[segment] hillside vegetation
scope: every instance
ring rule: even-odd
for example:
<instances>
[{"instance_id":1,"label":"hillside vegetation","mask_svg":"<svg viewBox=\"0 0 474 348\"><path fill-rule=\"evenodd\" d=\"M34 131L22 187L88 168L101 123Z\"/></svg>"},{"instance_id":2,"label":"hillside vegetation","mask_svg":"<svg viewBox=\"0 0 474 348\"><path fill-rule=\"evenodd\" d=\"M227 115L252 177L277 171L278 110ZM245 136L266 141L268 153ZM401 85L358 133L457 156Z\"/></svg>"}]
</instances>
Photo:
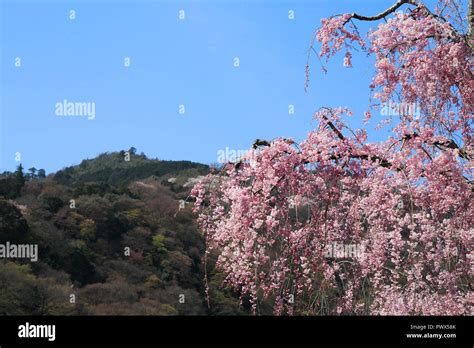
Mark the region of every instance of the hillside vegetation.
<instances>
[{"instance_id":1,"label":"hillside vegetation","mask_svg":"<svg viewBox=\"0 0 474 348\"><path fill-rule=\"evenodd\" d=\"M76 314L97 315L169 315L246 314L246 306L240 306L238 296L220 287L224 277L213 270L213 256L209 258L207 268L210 297L209 306L205 294L203 257L204 253L204 241L191 212L191 203L187 197L193 181L210 171L206 165L184 161L165 161L149 159L132 148L126 152L107 153L47 176L41 171L32 170L26 175L20 165L15 173L0 174L0 243L38 244L39 258L37 262L21 259L0 259L0 315L72 315Z\"/></svg>"}]
</instances>

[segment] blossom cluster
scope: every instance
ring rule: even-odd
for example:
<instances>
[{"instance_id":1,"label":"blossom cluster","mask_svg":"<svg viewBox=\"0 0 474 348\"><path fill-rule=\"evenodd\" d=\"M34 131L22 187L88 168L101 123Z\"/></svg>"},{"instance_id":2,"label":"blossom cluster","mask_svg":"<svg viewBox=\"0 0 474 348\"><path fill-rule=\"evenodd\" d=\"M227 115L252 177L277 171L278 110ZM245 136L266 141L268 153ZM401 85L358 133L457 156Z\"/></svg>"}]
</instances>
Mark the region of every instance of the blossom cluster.
<instances>
[{"instance_id":1,"label":"blossom cluster","mask_svg":"<svg viewBox=\"0 0 474 348\"><path fill-rule=\"evenodd\" d=\"M314 115L320 125L300 143L281 138L260 146L254 146L240 162L227 165L220 172L210 174L195 186L192 192L196 199L194 208L201 228L205 233L208 249L218 251L217 266L225 272L227 285L250 297L253 310L258 313L262 301L273 301L275 314L317 314L448 315L471 314L474 297L472 292L474 219L472 133L473 80L470 48L451 26L420 5L409 13L398 12L368 34L369 52L375 55L375 75L370 87L376 90L375 98L387 103L397 94L403 102L420 104L420 118L401 115L387 140L368 144L366 130L349 131L344 117L352 114L346 108L323 108ZM356 31L344 29L354 15L347 14L322 20L322 26L316 35L321 44L320 55L329 58L351 41L366 45ZM357 258L337 258L328 256L326 249L333 244L361 246L363 251ZM345 66L351 66L351 55L346 53ZM368 110L363 121L368 121L372 114Z\"/></svg>"},{"instance_id":2,"label":"blossom cluster","mask_svg":"<svg viewBox=\"0 0 474 348\"><path fill-rule=\"evenodd\" d=\"M324 109L316 115L322 126L310 133L305 141L297 145L290 140L278 139L266 147L252 150L252 161L243 161L237 170L232 164L219 174L211 174L194 187L193 193L196 197L195 211L199 213L199 222L206 235L209 249L219 251L218 265L227 275L227 284L250 296L256 311L260 300L274 300L276 314L291 313L295 310L315 313L404 314L471 314L472 295L470 288L472 253L470 246L474 230L474 210L471 187L463 175L469 170L460 164L457 151L452 149L438 149L433 145L439 138L432 138L433 130L426 127L420 130L420 135L395 146L393 140L375 145L364 143L363 131L341 138L328 124L329 116L333 127L343 124L341 114L345 109L332 110ZM364 251L361 257L348 259L328 258L325 250L334 243L362 245ZM427 160L427 148L431 153L431 160ZM296 299L294 303L286 301L291 296Z\"/></svg>"}]
</instances>

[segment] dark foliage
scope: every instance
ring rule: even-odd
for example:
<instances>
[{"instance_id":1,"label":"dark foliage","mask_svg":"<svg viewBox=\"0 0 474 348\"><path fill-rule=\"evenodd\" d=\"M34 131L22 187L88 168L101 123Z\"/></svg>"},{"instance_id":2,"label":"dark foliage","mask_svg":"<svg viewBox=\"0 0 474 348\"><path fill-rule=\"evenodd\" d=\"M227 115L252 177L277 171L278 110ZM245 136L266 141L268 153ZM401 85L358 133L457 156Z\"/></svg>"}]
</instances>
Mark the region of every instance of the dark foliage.
<instances>
[{"instance_id":1,"label":"dark foliage","mask_svg":"<svg viewBox=\"0 0 474 348\"><path fill-rule=\"evenodd\" d=\"M179 201L186 198L191 187L186 184L188 180L206 174L210 168L204 165L185 161L172 162L149 159L132 148L127 152L107 153L47 176L44 170L31 168L25 176L21 166L13 173L0 173L0 242L34 243L39 245L39 262L20 260L0 260L0 315L81 315L85 314L152 315L165 315L242 314L246 312L239 306L238 296L222 289L222 276L211 268L207 271L214 276L209 281L212 307L208 308L205 293L203 259L204 251L204 240L197 227L189 204L180 209Z\"/></svg>"}]
</instances>

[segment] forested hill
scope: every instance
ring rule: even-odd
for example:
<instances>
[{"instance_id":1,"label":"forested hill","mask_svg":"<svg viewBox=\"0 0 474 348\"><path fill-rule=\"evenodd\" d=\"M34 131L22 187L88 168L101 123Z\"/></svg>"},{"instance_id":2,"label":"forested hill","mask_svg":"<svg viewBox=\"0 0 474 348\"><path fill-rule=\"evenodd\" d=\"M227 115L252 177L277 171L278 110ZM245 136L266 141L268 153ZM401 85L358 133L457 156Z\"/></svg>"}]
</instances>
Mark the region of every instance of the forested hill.
<instances>
[{"instance_id":1,"label":"forested hill","mask_svg":"<svg viewBox=\"0 0 474 348\"><path fill-rule=\"evenodd\" d=\"M220 288L223 276L213 270L212 256L208 266L211 306L207 305L204 288L204 271L202 259L204 252L203 238L195 222L187 196L194 182L210 170L206 165L184 161L165 161L150 159L132 149L125 151L104 154L46 176L43 170L29 169L27 174L21 166L13 173L0 174L0 243L37 244L39 249L37 263L27 259L0 258L0 315L101 314L171 315L176 314L239 314L247 312L239 304L238 296Z\"/></svg>"},{"instance_id":2,"label":"forested hill","mask_svg":"<svg viewBox=\"0 0 474 348\"><path fill-rule=\"evenodd\" d=\"M132 147L129 151L124 151L112 153L105 153L93 159L82 161L80 165L76 166L68 167L56 173L54 177L55 181L64 185L75 185L93 182L121 187L128 185L131 181L152 177L158 179L167 179L173 176L186 179L206 174L209 169L207 165L185 161L174 161L152 160L147 158L143 153L138 155Z\"/></svg>"}]
</instances>

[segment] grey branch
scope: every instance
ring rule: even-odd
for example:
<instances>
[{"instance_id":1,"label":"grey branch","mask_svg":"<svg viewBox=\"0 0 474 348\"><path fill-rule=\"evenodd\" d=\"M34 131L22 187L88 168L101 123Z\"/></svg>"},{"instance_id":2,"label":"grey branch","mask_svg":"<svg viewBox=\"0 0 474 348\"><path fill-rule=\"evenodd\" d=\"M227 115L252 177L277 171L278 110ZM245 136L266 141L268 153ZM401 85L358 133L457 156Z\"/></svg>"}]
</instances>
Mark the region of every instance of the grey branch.
<instances>
[{"instance_id":1,"label":"grey branch","mask_svg":"<svg viewBox=\"0 0 474 348\"><path fill-rule=\"evenodd\" d=\"M364 21L374 21L379 20L394 12L400 7L405 4L409 4L417 6L419 6L419 5L418 1L414 0L399 0L393 5L384 11L374 16L365 16L357 14L358 13L353 13L351 18L352 18Z\"/></svg>"}]
</instances>

